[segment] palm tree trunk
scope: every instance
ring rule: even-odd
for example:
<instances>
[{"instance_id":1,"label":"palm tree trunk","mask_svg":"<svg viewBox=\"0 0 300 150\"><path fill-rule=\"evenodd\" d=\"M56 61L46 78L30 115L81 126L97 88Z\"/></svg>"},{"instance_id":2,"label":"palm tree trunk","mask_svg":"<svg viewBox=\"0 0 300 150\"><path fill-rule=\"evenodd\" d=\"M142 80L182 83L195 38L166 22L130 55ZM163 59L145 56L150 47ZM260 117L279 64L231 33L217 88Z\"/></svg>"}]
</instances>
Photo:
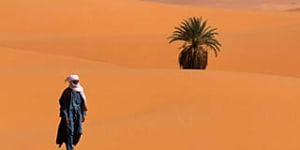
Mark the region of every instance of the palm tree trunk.
<instances>
[{"instance_id":1,"label":"palm tree trunk","mask_svg":"<svg viewBox=\"0 0 300 150\"><path fill-rule=\"evenodd\" d=\"M201 61L200 65L200 69L201 69L205 70L207 66L208 62L208 55L207 51L205 51L201 54L201 58L200 61Z\"/></svg>"}]
</instances>

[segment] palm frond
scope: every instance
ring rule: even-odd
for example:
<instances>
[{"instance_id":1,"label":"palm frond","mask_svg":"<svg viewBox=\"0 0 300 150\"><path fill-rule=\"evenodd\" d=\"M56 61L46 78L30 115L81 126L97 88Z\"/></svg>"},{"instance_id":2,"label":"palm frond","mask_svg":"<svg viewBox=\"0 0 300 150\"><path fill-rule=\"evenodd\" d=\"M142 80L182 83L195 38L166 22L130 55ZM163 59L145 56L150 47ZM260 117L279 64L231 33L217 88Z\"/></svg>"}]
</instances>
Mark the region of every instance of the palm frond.
<instances>
[{"instance_id":1,"label":"palm frond","mask_svg":"<svg viewBox=\"0 0 300 150\"><path fill-rule=\"evenodd\" d=\"M212 28L211 26L207 26L207 20L203 20L202 17L196 18L197 17L193 17L185 19L178 25L180 26L175 27L173 32L171 36L169 37L168 38L170 43L177 41L182 41L184 42L182 46L181 45L182 50L179 56L179 61L181 68L205 68L207 64L207 50L212 50L215 54L216 58L218 56L218 52L220 52L221 43L216 39L216 37L219 33L217 32L217 28Z\"/></svg>"}]
</instances>

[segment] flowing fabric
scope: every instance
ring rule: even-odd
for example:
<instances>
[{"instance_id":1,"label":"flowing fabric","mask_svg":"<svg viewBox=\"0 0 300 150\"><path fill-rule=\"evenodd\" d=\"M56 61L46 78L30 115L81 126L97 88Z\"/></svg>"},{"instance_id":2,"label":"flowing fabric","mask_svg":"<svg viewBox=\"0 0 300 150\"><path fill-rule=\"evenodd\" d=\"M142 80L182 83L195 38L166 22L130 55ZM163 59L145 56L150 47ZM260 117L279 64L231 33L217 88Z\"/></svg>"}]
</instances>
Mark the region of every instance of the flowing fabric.
<instances>
[{"instance_id":1,"label":"flowing fabric","mask_svg":"<svg viewBox=\"0 0 300 150\"><path fill-rule=\"evenodd\" d=\"M82 134L82 116L86 115L87 108L85 102L83 98L79 92L74 91L70 88L66 88L63 93L60 99L59 98L60 108L60 114L61 120L58 129L56 141L60 148L63 143L65 143L69 146L76 145L79 141ZM67 125L66 118L70 119L68 124Z\"/></svg>"}]
</instances>

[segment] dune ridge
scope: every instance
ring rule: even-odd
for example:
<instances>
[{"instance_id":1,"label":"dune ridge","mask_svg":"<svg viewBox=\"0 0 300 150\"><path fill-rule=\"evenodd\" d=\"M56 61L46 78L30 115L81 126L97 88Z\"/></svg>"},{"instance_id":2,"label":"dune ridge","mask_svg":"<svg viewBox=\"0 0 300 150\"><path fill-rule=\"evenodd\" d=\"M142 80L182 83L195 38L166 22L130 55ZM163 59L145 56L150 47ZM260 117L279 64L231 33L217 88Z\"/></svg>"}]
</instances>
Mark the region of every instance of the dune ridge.
<instances>
[{"instance_id":1,"label":"dune ridge","mask_svg":"<svg viewBox=\"0 0 300 150\"><path fill-rule=\"evenodd\" d=\"M236 9L244 9L263 10L269 10L276 11L286 9L290 9L297 8L299 5L300 1L298 0L284 0L286 1L280 0L255 0L251 1L235 0L215 0L211 1L207 0L146 0L144 1L154 2L165 3L169 4L186 5L192 6L196 5L201 6L212 7Z\"/></svg>"},{"instance_id":2,"label":"dune ridge","mask_svg":"<svg viewBox=\"0 0 300 150\"><path fill-rule=\"evenodd\" d=\"M289 9L285 11L299 12L300 10L300 8L292 8L294 9Z\"/></svg>"},{"instance_id":3,"label":"dune ridge","mask_svg":"<svg viewBox=\"0 0 300 150\"><path fill-rule=\"evenodd\" d=\"M264 73L279 75L295 76L299 76L300 72L293 68L297 67L298 60L297 55L289 55L295 53L300 46L296 39L299 32L299 14L295 13L272 12L243 10L236 10L221 8L210 8L198 6L185 6L154 3L139 1L127 1L121 0L112 2L98 1L88 1L83 3L77 2L68 6L68 3L63 3L53 11L47 7L56 5L57 1L42 3L31 0L34 3L40 4L36 11L41 11L40 15L35 15L35 11L27 12L21 15L13 12L12 8L16 7L23 11L27 11L31 6L21 7L23 3L3 2L1 3L11 3L4 11L11 19L1 25L0 31L4 33L0 38L0 46L46 53L76 57L132 68L145 68L156 69L160 68L171 69L178 68L177 59L179 44L169 45L167 39L174 27L179 24L182 19L188 16L202 16L208 20L209 24L218 28L220 33L219 39L223 45L222 51L217 59L211 56L208 68L212 70L221 70ZM41 15L47 19L39 22ZM283 61L277 61L283 58L290 58ZM73 25L72 28L68 28L69 23ZM256 53L257 55L248 54L249 52ZM118 22L122 22L122 27L120 27ZM60 13L66 14L60 17ZM275 46L274 43L282 43ZM20 24L24 25L21 27L17 26ZM157 10L150 13L150 10ZM64 9L67 5L69 9ZM219 17L221 16L231 16L229 17ZM63 19L64 16L69 19Z\"/></svg>"}]
</instances>

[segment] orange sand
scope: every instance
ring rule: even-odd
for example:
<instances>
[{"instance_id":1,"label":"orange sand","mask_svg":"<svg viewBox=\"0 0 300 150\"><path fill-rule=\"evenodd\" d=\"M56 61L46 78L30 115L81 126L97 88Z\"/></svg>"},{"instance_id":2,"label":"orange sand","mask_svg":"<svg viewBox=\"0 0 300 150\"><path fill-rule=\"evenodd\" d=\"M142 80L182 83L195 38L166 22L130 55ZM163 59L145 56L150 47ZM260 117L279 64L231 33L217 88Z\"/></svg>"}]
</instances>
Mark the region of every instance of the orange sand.
<instances>
[{"instance_id":1,"label":"orange sand","mask_svg":"<svg viewBox=\"0 0 300 150\"><path fill-rule=\"evenodd\" d=\"M197 6L164 4L131 0L101 1L94 0L80 1L65 1L11 0L0 2L0 57L2 102L0 130L1 134L1 149L14 150L33 150L37 149L50 150L56 149L55 139L58 122L58 98L66 85L63 81L66 75L76 72L80 75L88 97L89 110L83 137L76 149L131 150L149 149L196 150L202 149L211 150L237 150L244 149L255 150L300 149L300 129L299 92L300 80L296 77L300 75L298 58L300 45L298 38L300 31L300 13L289 12L216 8ZM217 59L211 55L207 71L183 71L178 69L177 58L179 44L169 45L167 39L176 25L186 16L202 16L208 20L210 25L218 27L220 34L219 39L223 45L222 51Z\"/></svg>"}]
</instances>

